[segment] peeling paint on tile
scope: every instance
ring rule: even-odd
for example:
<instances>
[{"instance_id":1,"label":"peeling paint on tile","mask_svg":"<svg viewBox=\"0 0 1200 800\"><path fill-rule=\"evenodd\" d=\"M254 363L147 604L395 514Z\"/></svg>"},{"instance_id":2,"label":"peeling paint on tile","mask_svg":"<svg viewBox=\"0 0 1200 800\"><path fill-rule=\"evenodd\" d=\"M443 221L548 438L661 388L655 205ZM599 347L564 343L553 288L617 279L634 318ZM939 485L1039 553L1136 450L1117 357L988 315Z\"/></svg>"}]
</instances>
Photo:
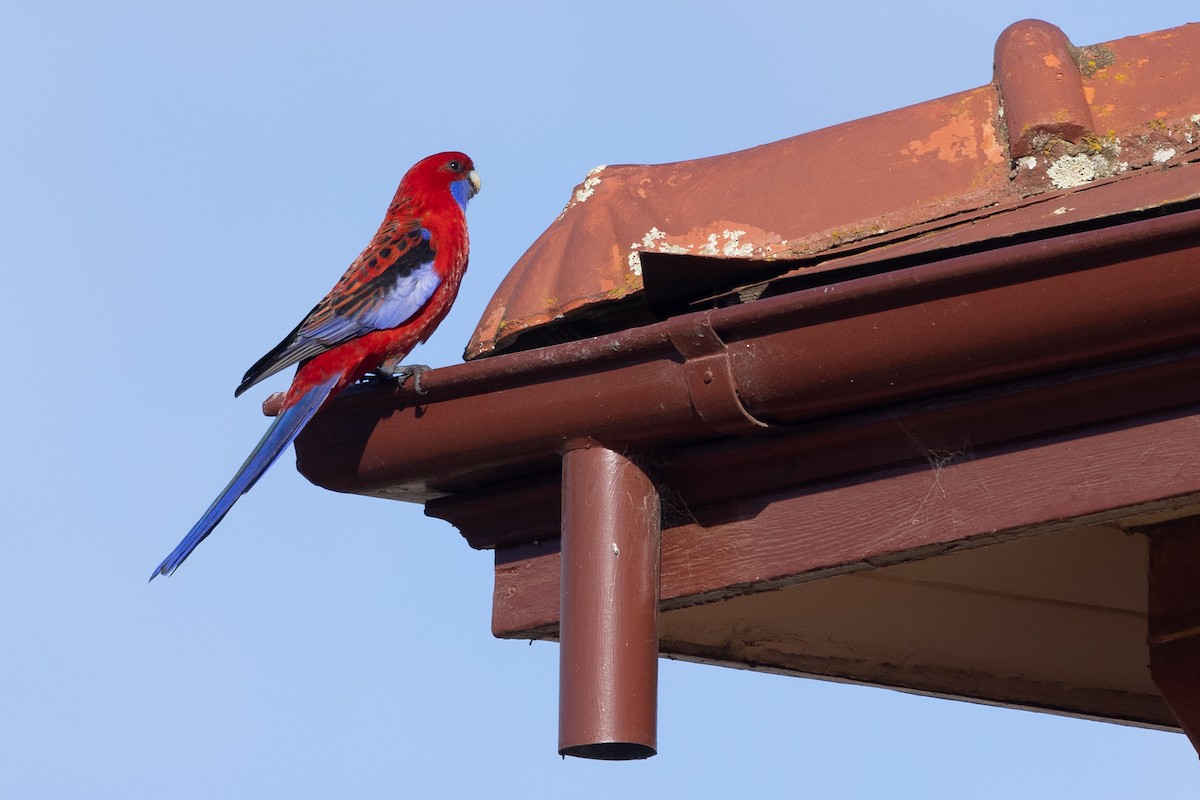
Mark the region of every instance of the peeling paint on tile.
<instances>
[{"instance_id":1,"label":"peeling paint on tile","mask_svg":"<svg viewBox=\"0 0 1200 800\"><path fill-rule=\"evenodd\" d=\"M998 137L995 125L989 120L985 120L981 125L982 139L982 147L987 161L998 164L1004 163L1007 157L1007 150Z\"/></svg>"},{"instance_id":2,"label":"peeling paint on tile","mask_svg":"<svg viewBox=\"0 0 1200 800\"><path fill-rule=\"evenodd\" d=\"M981 126L978 130L971 119L965 118L953 118L942 126L930 132L925 140L915 139L909 142L908 148L901 150L903 154L915 157L933 154L940 160L952 162L964 159L977 159L981 153L989 161L1003 160L1002 151L990 145L995 139L994 130L989 130Z\"/></svg>"}]
</instances>

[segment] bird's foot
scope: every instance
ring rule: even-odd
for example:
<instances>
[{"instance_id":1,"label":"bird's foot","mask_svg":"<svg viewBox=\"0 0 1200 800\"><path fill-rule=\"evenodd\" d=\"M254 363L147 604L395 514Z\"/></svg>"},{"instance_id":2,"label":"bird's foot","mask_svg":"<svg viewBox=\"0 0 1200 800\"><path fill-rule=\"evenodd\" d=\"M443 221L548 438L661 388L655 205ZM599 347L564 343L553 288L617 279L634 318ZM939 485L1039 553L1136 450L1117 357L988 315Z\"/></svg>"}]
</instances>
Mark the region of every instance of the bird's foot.
<instances>
[{"instance_id":1,"label":"bird's foot","mask_svg":"<svg viewBox=\"0 0 1200 800\"><path fill-rule=\"evenodd\" d=\"M412 378L414 391L418 394L426 394L420 384L420 375L430 369L429 365L418 364L404 365L390 361L386 361L371 374L379 379L396 381L398 385L403 386L408 379Z\"/></svg>"}]
</instances>

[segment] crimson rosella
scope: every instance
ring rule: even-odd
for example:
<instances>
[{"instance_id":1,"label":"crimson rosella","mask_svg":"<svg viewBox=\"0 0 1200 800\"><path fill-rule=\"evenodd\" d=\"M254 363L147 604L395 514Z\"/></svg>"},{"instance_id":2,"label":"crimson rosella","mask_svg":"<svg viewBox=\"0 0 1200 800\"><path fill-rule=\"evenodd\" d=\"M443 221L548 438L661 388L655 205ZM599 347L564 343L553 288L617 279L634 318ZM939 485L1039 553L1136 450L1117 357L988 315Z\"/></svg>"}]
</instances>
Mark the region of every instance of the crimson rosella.
<instances>
[{"instance_id":1,"label":"crimson rosella","mask_svg":"<svg viewBox=\"0 0 1200 800\"><path fill-rule=\"evenodd\" d=\"M240 496L250 489L330 397L373 371L386 375L405 375L399 362L419 343L425 341L449 311L468 263L468 236L464 210L469 200L479 191L480 181L471 159L461 152L445 152L422 159L405 174L375 236L328 294L283 341L250 368L235 392L235 397L262 380L290 366L299 365L276 419L232 480L170 555L156 569L151 577L172 574L216 526Z\"/></svg>"}]
</instances>

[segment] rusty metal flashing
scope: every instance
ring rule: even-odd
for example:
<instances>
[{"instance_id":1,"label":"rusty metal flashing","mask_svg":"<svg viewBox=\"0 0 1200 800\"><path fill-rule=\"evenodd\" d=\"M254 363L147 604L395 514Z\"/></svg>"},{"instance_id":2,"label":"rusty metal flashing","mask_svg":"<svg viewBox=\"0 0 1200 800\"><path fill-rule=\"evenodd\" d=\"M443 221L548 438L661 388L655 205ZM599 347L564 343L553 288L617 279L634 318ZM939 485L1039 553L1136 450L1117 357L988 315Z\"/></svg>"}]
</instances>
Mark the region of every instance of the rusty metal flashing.
<instances>
[{"instance_id":1,"label":"rusty metal flashing","mask_svg":"<svg viewBox=\"0 0 1200 800\"><path fill-rule=\"evenodd\" d=\"M736 272L725 271L723 282L695 266L700 259L663 254L645 254L643 260L648 305L654 309L667 310L760 299L800 288L973 252L982 252L1006 244L1029 242L1112 227L1123 223L1178 212L1200 204L1200 177L1195 169L1170 168L1148 172L1127 173L1062 192L1040 194L944 220L937 220L809 258L771 262L770 275L753 283L754 263ZM1200 149L1176 166L1191 166L1200 160ZM698 296L702 299L680 304L680 297ZM700 272L699 284L687 276ZM707 286L708 292L697 292L697 285Z\"/></svg>"},{"instance_id":2,"label":"rusty metal flashing","mask_svg":"<svg viewBox=\"0 0 1200 800\"><path fill-rule=\"evenodd\" d=\"M1200 23L1079 49L1055 25L1026 19L1009 27L998 39L993 83L957 94L734 153L672 164L608 166L594 169L574 191L565 210L510 271L487 309L466 352L469 359L599 334L663 318L655 296L660 289L687 302L799 268L901 239L915 241L930 230L955 229L958 238L969 237L971 217L990 217L1038 195L1053 196L1113 178L1185 163L1200 157ZM651 261L672 254L707 260L692 275L652 285Z\"/></svg>"}]
</instances>

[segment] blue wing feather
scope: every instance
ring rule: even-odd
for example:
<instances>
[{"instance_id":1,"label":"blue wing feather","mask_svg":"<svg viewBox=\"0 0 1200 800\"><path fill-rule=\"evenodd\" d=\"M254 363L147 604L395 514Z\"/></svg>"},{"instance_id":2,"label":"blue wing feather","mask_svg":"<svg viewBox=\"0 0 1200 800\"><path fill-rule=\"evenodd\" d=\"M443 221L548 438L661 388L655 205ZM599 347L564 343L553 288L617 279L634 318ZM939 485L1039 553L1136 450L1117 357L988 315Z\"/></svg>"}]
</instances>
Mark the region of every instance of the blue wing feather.
<instances>
[{"instance_id":1,"label":"blue wing feather","mask_svg":"<svg viewBox=\"0 0 1200 800\"><path fill-rule=\"evenodd\" d=\"M363 292L346 296L332 308L332 313L312 316L295 334L296 342L326 348L373 331L397 327L415 315L434 293L441 280L435 269L432 256L426 261L409 267L403 271L392 269L386 271Z\"/></svg>"},{"instance_id":2,"label":"blue wing feather","mask_svg":"<svg viewBox=\"0 0 1200 800\"><path fill-rule=\"evenodd\" d=\"M334 288L283 341L250 368L235 393L239 395L254 384L290 366L308 360L340 344L373 331L397 327L413 317L430 299L442 281L433 265L436 255L427 230L418 226L402 231L381 231L343 276Z\"/></svg>"},{"instance_id":3,"label":"blue wing feather","mask_svg":"<svg viewBox=\"0 0 1200 800\"><path fill-rule=\"evenodd\" d=\"M149 580L159 575L169 575L175 571L199 544L206 538L239 498L248 491L292 442L328 397L341 374L335 374L325 381L314 386L293 405L278 416L230 482L179 544L155 570Z\"/></svg>"}]
</instances>

